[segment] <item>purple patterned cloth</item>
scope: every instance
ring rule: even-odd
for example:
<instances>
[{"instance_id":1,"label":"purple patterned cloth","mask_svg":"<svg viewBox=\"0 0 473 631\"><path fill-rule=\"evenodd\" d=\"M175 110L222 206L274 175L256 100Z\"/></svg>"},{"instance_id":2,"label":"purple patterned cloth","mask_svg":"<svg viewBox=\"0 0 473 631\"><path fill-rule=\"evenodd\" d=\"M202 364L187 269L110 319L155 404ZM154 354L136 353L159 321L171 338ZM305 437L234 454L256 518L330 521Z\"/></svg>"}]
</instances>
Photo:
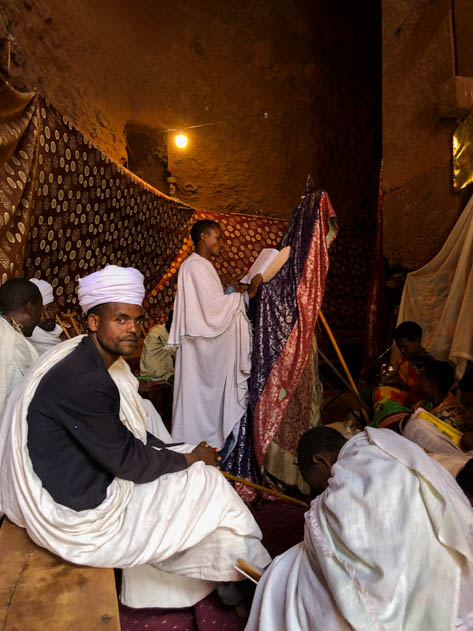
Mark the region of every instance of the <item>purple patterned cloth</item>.
<instances>
[{"instance_id":1,"label":"purple patterned cloth","mask_svg":"<svg viewBox=\"0 0 473 631\"><path fill-rule=\"evenodd\" d=\"M250 303L249 315L253 328L252 368L249 387L250 393L250 404L247 413L241 420L237 444L224 463L224 470L237 476L259 482L260 477L254 449L253 412L275 362L278 358L298 318L298 310L296 294L315 226L319 218L319 203L324 191L317 191L313 200L314 187L312 178L308 176L303 198L293 214L287 229L278 246L278 250L291 245L291 253L288 260L272 280L261 285L257 295Z\"/></svg>"},{"instance_id":2,"label":"purple patterned cloth","mask_svg":"<svg viewBox=\"0 0 473 631\"><path fill-rule=\"evenodd\" d=\"M265 387L267 379L276 361L281 353L298 318L297 291L314 231L314 227L319 218L319 203L324 191L318 190L313 201L314 185L310 175L307 180L304 196L299 205L294 211L287 229L277 249L291 246L291 253L288 260L273 279L261 285L252 307L250 315L253 327L253 341L252 364L250 383L250 401L251 411L255 410L260 395Z\"/></svg>"}]
</instances>

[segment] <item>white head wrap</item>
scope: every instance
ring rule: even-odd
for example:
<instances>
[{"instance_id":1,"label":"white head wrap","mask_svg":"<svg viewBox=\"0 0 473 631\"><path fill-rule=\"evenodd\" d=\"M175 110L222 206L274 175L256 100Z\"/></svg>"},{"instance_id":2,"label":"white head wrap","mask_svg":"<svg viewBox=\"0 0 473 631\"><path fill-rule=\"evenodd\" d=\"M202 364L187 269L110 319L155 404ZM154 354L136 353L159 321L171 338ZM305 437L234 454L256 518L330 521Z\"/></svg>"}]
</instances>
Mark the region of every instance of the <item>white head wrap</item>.
<instances>
[{"instance_id":1,"label":"white head wrap","mask_svg":"<svg viewBox=\"0 0 473 631\"><path fill-rule=\"evenodd\" d=\"M118 302L130 304L142 305L145 294L144 281L144 276L137 270L133 268L124 268L113 265L109 265L103 269L93 273L83 278L79 279L78 294L79 304L85 313L97 305L112 302Z\"/></svg>"},{"instance_id":2,"label":"white head wrap","mask_svg":"<svg viewBox=\"0 0 473 631\"><path fill-rule=\"evenodd\" d=\"M54 302L54 298L53 289L52 285L41 279L31 278L28 280L37 286L41 294L42 298L43 306Z\"/></svg>"}]
</instances>

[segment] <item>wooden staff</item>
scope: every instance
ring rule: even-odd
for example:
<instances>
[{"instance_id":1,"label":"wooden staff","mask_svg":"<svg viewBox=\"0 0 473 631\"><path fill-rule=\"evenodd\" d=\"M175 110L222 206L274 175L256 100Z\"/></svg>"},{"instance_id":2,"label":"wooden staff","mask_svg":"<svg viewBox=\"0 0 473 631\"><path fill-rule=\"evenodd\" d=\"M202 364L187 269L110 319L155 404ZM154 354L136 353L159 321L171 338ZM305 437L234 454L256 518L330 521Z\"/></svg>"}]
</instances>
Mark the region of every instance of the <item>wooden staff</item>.
<instances>
[{"instance_id":1,"label":"wooden staff","mask_svg":"<svg viewBox=\"0 0 473 631\"><path fill-rule=\"evenodd\" d=\"M320 319L325 328L331 342L341 363L346 375L349 382L355 394L359 397L359 393L356 385L353 379L339 347L333 334L321 310L320 309L319 314ZM365 408L361 406L361 411L364 417L367 424L369 424L370 420Z\"/></svg>"},{"instance_id":2,"label":"wooden staff","mask_svg":"<svg viewBox=\"0 0 473 631\"><path fill-rule=\"evenodd\" d=\"M294 498L279 492L263 486L254 483L250 481L233 475L225 472L222 472L224 476L228 479L233 481L244 485L254 489L258 491L263 492L268 494L279 498L291 503L296 504L308 508L309 504L305 501Z\"/></svg>"},{"instance_id":3,"label":"wooden staff","mask_svg":"<svg viewBox=\"0 0 473 631\"><path fill-rule=\"evenodd\" d=\"M56 315L56 320L63 330L67 338L70 339L71 337L64 324L61 320L59 316L60 315Z\"/></svg>"},{"instance_id":4,"label":"wooden staff","mask_svg":"<svg viewBox=\"0 0 473 631\"><path fill-rule=\"evenodd\" d=\"M64 314L64 317L68 317L78 337L81 333L78 327L74 316L77 314L72 313L71 313Z\"/></svg>"}]
</instances>

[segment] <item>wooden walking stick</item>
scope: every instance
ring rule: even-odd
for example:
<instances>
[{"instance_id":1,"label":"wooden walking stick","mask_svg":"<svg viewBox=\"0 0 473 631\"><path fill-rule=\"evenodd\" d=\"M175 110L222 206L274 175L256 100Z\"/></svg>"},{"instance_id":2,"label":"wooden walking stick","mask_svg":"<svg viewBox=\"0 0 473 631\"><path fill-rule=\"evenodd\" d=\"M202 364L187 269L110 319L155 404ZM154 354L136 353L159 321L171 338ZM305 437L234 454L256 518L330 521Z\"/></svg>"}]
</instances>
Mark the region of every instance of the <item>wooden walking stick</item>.
<instances>
[{"instance_id":1,"label":"wooden walking stick","mask_svg":"<svg viewBox=\"0 0 473 631\"><path fill-rule=\"evenodd\" d=\"M56 320L63 330L67 338L70 339L71 337L64 324L61 320L59 316L60 315L56 315Z\"/></svg>"},{"instance_id":2,"label":"wooden walking stick","mask_svg":"<svg viewBox=\"0 0 473 631\"><path fill-rule=\"evenodd\" d=\"M359 392L339 347L333 334L321 310L319 312L319 317L326 330L326 331L340 361L344 370L348 380L355 394L359 397ZM365 408L362 405L361 410L367 424L369 425L370 419Z\"/></svg>"},{"instance_id":3,"label":"wooden walking stick","mask_svg":"<svg viewBox=\"0 0 473 631\"><path fill-rule=\"evenodd\" d=\"M309 505L307 502L291 497L280 492L257 484L250 481L233 475L222 471L225 478L244 485L254 489L258 491L266 493L274 496L284 500L288 502L302 506L309 509Z\"/></svg>"}]
</instances>

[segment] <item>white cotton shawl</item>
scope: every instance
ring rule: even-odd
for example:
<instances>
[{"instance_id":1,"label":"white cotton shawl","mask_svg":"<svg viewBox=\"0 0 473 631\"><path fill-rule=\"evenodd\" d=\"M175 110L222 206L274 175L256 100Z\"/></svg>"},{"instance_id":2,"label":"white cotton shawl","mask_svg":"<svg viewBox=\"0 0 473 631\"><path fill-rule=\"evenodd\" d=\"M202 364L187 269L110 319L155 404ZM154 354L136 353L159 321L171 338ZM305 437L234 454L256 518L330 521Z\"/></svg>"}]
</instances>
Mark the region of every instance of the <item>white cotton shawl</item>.
<instances>
[{"instance_id":1,"label":"white cotton shawl","mask_svg":"<svg viewBox=\"0 0 473 631\"><path fill-rule=\"evenodd\" d=\"M174 309L173 321L168 341L169 347L177 347L174 384L172 439L194 444L204 440L214 447L222 449L231 434L236 441L240 420L247 410L248 398L248 380L251 368L251 328L247 316L242 295L238 293L225 295L218 275L213 265L195 252L182 265L179 271L177 292Z\"/></svg>"},{"instance_id":2,"label":"white cotton shawl","mask_svg":"<svg viewBox=\"0 0 473 631\"><path fill-rule=\"evenodd\" d=\"M466 498L452 477L418 447L389 430L369 428L346 443L334 465L328 489L313 502L306 516L305 541L277 558L258 586L246 631L307 631L347 631L352 628L361 631L444 631L473 628L473 512Z\"/></svg>"},{"instance_id":3,"label":"white cotton shawl","mask_svg":"<svg viewBox=\"0 0 473 631\"><path fill-rule=\"evenodd\" d=\"M18 383L20 383L30 368L38 358L38 353L29 341L1 316L0 319L0 338L1 342L0 373L0 420L9 396Z\"/></svg>"},{"instance_id":4,"label":"white cotton shawl","mask_svg":"<svg viewBox=\"0 0 473 631\"><path fill-rule=\"evenodd\" d=\"M63 334L63 330L57 323L52 331L46 331L40 327L36 326L30 338L31 343L35 348L40 356L42 355L61 342L60 336Z\"/></svg>"},{"instance_id":5,"label":"white cotton shawl","mask_svg":"<svg viewBox=\"0 0 473 631\"><path fill-rule=\"evenodd\" d=\"M34 472L27 448L27 415L29 404L43 375L77 346L83 335L60 344L42 357L10 399L0 429L0 509L16 524L27 529L28 534L39 545L76 564L103 567L129 567L150 564L166 572L211 581L239 580L238 574L232 567L237 557L246 555L261 567L270 560L261 542L261 533L251 514L219 471L200 462L180 472L164 475L150 483L140 484L117 478L108 486L106 499L96 508L77 512L54 501ZM121 358L112 365L109 371L120 392L120 419L135 436L146 442L147 414L137 390L138 384L125 361Z\"/></svg>"},{"instance_id":6,"label":"white cotton shawl","mask_svg":"<svg viewBox=\"0 0 473 631\"><path fill-rule=\"evenodd\" d=\"M181 266L178 275L178 283L174 309L173 320L168 341L169 346L179 346L184 338L215 338L223 334L229 327L243 305L243 298L240 293L224 294L220 279L212 263L196 253L192 253Z\"/></svg>"}]
</instances>

